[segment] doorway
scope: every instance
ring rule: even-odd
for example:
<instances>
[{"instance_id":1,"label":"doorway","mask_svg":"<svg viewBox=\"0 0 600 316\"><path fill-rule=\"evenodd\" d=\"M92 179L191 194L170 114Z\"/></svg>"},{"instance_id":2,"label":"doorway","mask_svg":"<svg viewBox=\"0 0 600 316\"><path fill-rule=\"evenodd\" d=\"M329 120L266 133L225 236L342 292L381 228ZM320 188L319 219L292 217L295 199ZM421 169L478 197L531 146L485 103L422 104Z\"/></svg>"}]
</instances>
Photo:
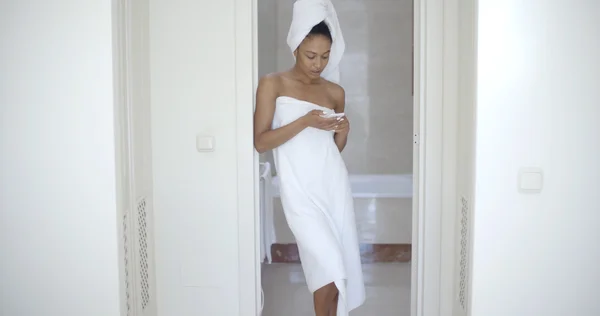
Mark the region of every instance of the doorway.
<instances>
[{"instance_id":1,"label":"doorway","mask_svg":"<svg viewBox=\"0 0 600 316\"><path fill-rule=\"evenodd\" d=\"M410 315L436 315L452 308L455 275L453 266L455 249L454 220L457 205L443 201L454 201L452 187L455 180L455 159L451 150L443 151L443 145L453 146L456 140L452 131L456 110L456 103L450 94L444 95L443 90L455 88L449 79L456 75L456 71L444 63L444 57L453 51L456 45L454 41L443 42L444 38L453 35L457 28L450 22L456 21L457 10L449 5L445 7L440 1L428 0L415 0L413 6L414 61L413 86L413 127L412 140L413 146L412 219L410 247ZM240 306L240 315L260 315L264 300L261 284L263 259L268 251L261 236L262 228L266 225L261 216L261 188L266 184L260 181L265 169L261 170L260 163L269 159L255 155L253 168L254 198L253 218L240 214L240 231L249 239L240 238L240 271L254 271L252 276L240 276L241 291L254 289L254 302L246 301L248 307L252 306L256 312L249 314ZM244 39L237 47L253 50L252 85L255 89L259 76L259 42L258 38L259 0L255 0L250 4L241 4L236 0L236 16L242 17L243 23L236 28L240 32L246 31L245 27L252 26L253 38L251 43ZM238 78L238 86L246 84L251 80L247 76ZM252 12L250 20L244 15ZM246 227L252 221L253 229ZM243 128L251 130L251 124ZM442 207L445 215L442 223ZM255 251L241 250L246 247ZM238 103L238 111L243 107ZM449 264L441 265L442 260Z\"/></svg>"},{"instance_id":2,"label":"doorway","mask_svg":"<svg viewBox=\"0 0 600 316\"><path fill-rule=\"evenodd\" d=\"M346 146L341 154L348 170L353 200L362 266L368 300L352 314L357 315L389 315L410 316L412 216L413 196L413 178L417 176L413 170L414 135L413 74L413 0L381 1L356 0L352 1L333 1L346 44L346 49L340 65L341 85L346 91L346 113L351 123L351 132ZM259 174L261 271L262 299L262 316L293 315L310 314L313 309L312 296L307 290L297 243L286 221L279 193L279 178L271 151L260 155ZM286 41L294 6L294 1L257 0L257 78L287 70L295 63Z\"/></svg>"}]
</instances>

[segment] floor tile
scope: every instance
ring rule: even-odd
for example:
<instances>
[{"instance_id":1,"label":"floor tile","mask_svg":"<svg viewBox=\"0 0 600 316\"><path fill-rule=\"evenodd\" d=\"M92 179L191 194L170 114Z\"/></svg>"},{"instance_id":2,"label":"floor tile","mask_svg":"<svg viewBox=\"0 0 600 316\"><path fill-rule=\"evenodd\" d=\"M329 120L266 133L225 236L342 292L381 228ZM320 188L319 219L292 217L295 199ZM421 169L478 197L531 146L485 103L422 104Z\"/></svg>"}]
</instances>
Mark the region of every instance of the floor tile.
<instances>
[{"instance_id":1,"label":"floor tile","mask_svg":"<svg viewBox=\"0 0 600 316\"><path fill-rule=\"evenodd\" d=\"M352 312L350 316L410 316L411 273L410 268L410 263L391 263L381 264L367 264L363 265L367 298L365 304ZM312 297L307 288L300 264L271 264L263 266L262 284L265 297L265 304L262 316L314 316Z\"/></svg>"}]
</instances>

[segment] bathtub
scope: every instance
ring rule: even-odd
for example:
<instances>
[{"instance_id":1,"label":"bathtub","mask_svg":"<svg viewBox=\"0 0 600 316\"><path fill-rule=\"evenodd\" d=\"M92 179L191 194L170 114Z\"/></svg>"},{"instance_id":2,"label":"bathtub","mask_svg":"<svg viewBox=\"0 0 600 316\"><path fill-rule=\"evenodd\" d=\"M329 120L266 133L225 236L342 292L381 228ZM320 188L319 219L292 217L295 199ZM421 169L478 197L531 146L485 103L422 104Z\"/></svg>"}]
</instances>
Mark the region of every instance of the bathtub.
<instances>
[{"instance_id":1,"label":"bathtub","mask_svg":"<svg viewBox=\"0 0 600 316\"><path fill-rule=\"evenodd\" d=\"M349 177L353 198L412 198L413 182L412 174L350 174ZM271 196L275 197L279 197L279 180L277 176L272 178L272 192Z\"/></svg>"},{"instance_id":2,"label":"bathtub","mask_svg":"<svg viewBox=\"0 0 600 316\"><path fill-rule=\"evenodd\" d=\"M349 176L353 198L355 199L355 209L357 216L357 223L359 230L359 241L363 243L410 243L412 236L411 229L412 221L411 202L404 199L412 199L413 191L413 178L411 174L350 174ZM260 230L261 240L261 262L271 263L272 259L270 252L271 246L276 243L288 244L296 242L283 218L279 190L279 180L277 176L271 176L269 163L264 163L261 168L260 205L261 226ZM392 198L405 200L400 207L397 202L383 203L376 208L375 200ZM398 211L399 214L385 216L376 211L386 207L390 208L388 214ZM395 222L393 230L387 228L388 224L378 224L389 220Z\"/></svg>"}]
</instances>

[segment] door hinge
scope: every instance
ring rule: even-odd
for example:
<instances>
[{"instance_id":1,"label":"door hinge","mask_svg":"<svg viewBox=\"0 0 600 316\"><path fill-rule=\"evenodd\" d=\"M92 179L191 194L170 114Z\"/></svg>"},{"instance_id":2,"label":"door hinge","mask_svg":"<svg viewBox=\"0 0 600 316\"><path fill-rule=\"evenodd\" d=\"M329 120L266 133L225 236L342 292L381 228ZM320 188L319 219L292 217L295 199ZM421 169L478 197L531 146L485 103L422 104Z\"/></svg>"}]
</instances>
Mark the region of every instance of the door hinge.
<instances>
[{"instance_id":1,"label":"door hinge","mask_svg":"<svg viewBox=\"0 0 600 316\"><path fill-rule=\"evenodd\" d=\"M419 134L415 134L417 133L413 134L413 142L415 145L419 145L420 143L420 141Z\"/></svg>"}]
</instances>

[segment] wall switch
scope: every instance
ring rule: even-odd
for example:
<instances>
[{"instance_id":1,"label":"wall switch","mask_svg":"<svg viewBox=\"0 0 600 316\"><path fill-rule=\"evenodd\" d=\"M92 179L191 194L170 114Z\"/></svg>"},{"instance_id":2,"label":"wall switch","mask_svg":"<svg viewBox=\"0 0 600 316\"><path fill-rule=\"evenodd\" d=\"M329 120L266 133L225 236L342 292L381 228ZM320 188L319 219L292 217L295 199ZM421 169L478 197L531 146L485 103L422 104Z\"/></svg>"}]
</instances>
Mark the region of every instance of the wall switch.
<instances>
[{"instance_id":1,"label":"wall switch","mask_svg":"<svg viewBox=\"0 0 600 316\"><path fill-rule=\"evenodd\" d=\"M197 151L200 152L210 152L214 151L214 149L215 141L213 136L200 135L196 135L196 143Z\"/></svg>"},{"instance_id":2,"label":"wall switch","mask_svg":"<svg viewBox=\"0 0 600 316\"><path fill-rule=\"evenodd\" d=\"M521 168L519 171L519 191L522 193L540 193L543 187L543 170L540 168Z\"/></svg>"}]
</instances>

